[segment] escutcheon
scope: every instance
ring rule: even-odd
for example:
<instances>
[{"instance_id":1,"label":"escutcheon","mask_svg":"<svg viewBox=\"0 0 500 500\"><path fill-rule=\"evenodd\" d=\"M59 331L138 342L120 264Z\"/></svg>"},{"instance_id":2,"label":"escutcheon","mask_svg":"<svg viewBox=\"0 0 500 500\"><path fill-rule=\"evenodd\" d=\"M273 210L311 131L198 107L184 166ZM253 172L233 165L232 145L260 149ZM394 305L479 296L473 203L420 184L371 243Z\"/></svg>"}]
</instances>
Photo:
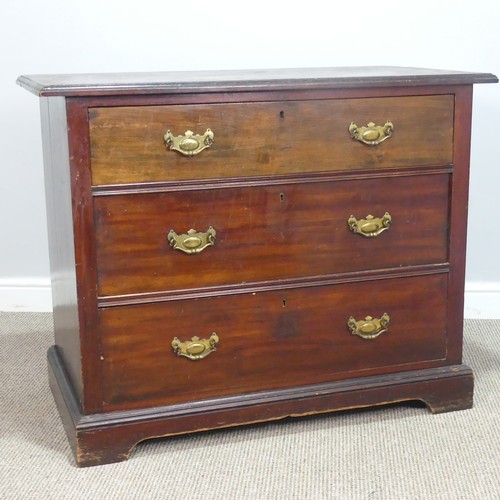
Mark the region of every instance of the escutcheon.
<instances>
[{"instance_id":1,"label":"escutcheon","mask_svg":"<svg viewBox=\"0 0 500 500\"><path fill-rule=\"evenodd\" d=\"M352 315L349 319L347 323L352 335L356 335L364 339L370 340L376 338L380 335L388 330L390 322L390 318L388 314L384 313L381 318L377 319L367 315L364 320L356 321Z\"/></svg>"},{"instance_id":2,"label":"escutcheon","mask_svg":"<svg viewBox=\"0 0 500 500\"><path fill-rule=\"evenodd\" d=\"M176 355L186 357L192 361L201 360L217 349L219 338L218 336L214 331L208 339L201 339L195 335L190 340L183 342L176 337L175 336L172 342L172 347Z\"/></svg>"},{"instance_id":3,"label":"escutcheon","mask_svg":"<svg viewBox=\"0 0 500 500\"><path fill-rule=\"evenodd\" d=\"M210 147L214 141L214 133L208 127L204 134L195 134L189 130L184 133L184 135L174 136L170 130L167 130L164 136L164 140L166 145L170 150L174 150L186 156L193 156L198 154L205 149Z\"/></svg>"}]
</instances>

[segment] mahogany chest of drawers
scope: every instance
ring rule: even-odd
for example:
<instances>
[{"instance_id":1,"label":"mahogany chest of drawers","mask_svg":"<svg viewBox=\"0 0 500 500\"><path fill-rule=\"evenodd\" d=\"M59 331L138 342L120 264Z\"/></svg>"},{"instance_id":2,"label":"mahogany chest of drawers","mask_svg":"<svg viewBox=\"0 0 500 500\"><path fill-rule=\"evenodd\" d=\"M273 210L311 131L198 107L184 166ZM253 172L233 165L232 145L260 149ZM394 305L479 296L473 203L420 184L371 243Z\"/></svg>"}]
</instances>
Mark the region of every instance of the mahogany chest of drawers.
<instances>
[{"instance_id":1,"label":"mahogany chest of drawers","mask_svg":"<svg viewBox=\"0 0 500 500\"><path fill-rule=\"evenodd\" d=\"M51 386L78 464L91 465L127 459L133 446L144 439L328 411L415 399L424 401L434 413L462 409L472 406L473 375L462 362L463 299L472 84L498 81L491 74L380 67L235 72L40 76L20 77L18 83L41 97L41 104L54 310L55 344L48 353Z\"/></svg>"}]
</instances>

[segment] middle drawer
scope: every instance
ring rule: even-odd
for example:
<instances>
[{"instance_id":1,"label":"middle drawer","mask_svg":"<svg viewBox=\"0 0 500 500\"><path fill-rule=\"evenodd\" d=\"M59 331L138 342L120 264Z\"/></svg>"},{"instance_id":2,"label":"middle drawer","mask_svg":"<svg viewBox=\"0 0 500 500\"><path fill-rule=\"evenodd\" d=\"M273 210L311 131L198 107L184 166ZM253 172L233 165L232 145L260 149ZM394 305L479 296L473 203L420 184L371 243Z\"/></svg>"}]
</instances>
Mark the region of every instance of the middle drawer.
<instances>
[{"instance_id":1,"label":"middle drawer","mask_svg":"<svg viewBox=\"0 0 500 500\"><path fill-rule=\"evenodd\" d=\"M295 184L144 194L140 193L95 197L96 246L98 274L98 295L106 296L199 288L332 274L357 271L447 262L449 173L435 175Z\"/></svg>"}]
</instances>

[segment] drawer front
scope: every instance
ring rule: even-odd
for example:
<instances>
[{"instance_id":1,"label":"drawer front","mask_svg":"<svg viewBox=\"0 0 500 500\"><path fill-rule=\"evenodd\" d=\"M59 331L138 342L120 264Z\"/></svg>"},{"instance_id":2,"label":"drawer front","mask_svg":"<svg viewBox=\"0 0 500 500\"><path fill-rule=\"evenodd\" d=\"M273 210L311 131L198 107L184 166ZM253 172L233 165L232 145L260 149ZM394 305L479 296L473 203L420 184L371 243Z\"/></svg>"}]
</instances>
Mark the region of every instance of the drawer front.
<instances>
[{"instance_id":1,"label":"drawer front","mask_svg":"<svg viewBox=\"0 0 500 500\"><path fill-rule=\"evenodd\" d=\"M365 270L447 262L449 174L329 182L168 193L101 196L95 198L95 219L99 296L107 296L145 292L168 291L340 273ZM211 226L215 231L215 244L196 254L188 254L170 245L168 235L172 229L181 238L191 229L205 233ZM376 237L366 237L351 231L347 222L352 214L360 221L370 215L381 219L387 211L392 219L391 226Z\"/></svg>"},{"instance_id":2,"label":"drawer front","mask_svg":"<svg viewBox=\"0 0 500 500\"><path fill-rule=\"evenodd\" d=\"M449 164L452 160L454 97L450 95L247 103L93 108L89 111L92 169L92 180L94 185L197 179L239 177L355 169L366 169ZM195 134L204 134L208 128L214 133L213 144L194 156L186 156L177 151L167 149L163 137L169 129L174 136L179 136L190 130ZM360 128L371 122L382 127L390 119L395 129L390 138L374 147L350 138L349 127L352 122Z\"/></svg>"},{"instance_id":3,"label":"drawer front","mask_svg":"<svg viewBox=\"0 0 500 500\"><path fill-rule=\"evenodd\" d=\"M418 362L422 368L446 358L446 316L447 274L408 278L397 278L361 283L318 287L135 306L107 308L100 311L100 329L104 409L109 410L176 403L263 390L279 389L375 374L382 369L384 373L413 369ZM183 343L195 335L202 339L209 339L215 331L218 337L218 348L202 359L192 360L174 353L172 342L176 336ZM372 339L365 339L351 333L347 320L352 316L357 322L369 315L379 320L385 313L389 323L385 332Z\"/></svg>"}]
</instances>

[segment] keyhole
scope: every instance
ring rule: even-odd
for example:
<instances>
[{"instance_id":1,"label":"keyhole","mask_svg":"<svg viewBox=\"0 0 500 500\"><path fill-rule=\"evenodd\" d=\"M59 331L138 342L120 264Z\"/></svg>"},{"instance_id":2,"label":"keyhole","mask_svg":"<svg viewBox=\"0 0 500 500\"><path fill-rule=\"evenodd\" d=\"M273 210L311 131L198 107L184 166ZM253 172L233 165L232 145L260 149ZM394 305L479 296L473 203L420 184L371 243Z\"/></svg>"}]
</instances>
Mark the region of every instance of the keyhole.
<instances>
[{"instance_id":1,"label":"keyhole","mask_svg":"<svg viewBox=\"0 0 500 500\"><path fill-rule=\"evenodd\" d=\"M285 198L285 194L284 193L280 193L280 202L283 202Z\"/></svg>"},{"instance_id":2,"label":"keyhole","mask_svg":"<svg viewBox=\"0 0 500 500\"><path fill-rule=\"evenodd\" d=\"M285 115L284 111L282 109L279 113L280 119L284 119Z\"/></svg>"},{"instance_id":3,"label":"keyhole","mask_svg":"<svg viewBox=\"0 0 500 500\"><path fill-rule=\"evenodd\" d=\"M282 307L285 308L286 306L286 299L283 299L282 302Z\"/></svg>"}]
</instances>

